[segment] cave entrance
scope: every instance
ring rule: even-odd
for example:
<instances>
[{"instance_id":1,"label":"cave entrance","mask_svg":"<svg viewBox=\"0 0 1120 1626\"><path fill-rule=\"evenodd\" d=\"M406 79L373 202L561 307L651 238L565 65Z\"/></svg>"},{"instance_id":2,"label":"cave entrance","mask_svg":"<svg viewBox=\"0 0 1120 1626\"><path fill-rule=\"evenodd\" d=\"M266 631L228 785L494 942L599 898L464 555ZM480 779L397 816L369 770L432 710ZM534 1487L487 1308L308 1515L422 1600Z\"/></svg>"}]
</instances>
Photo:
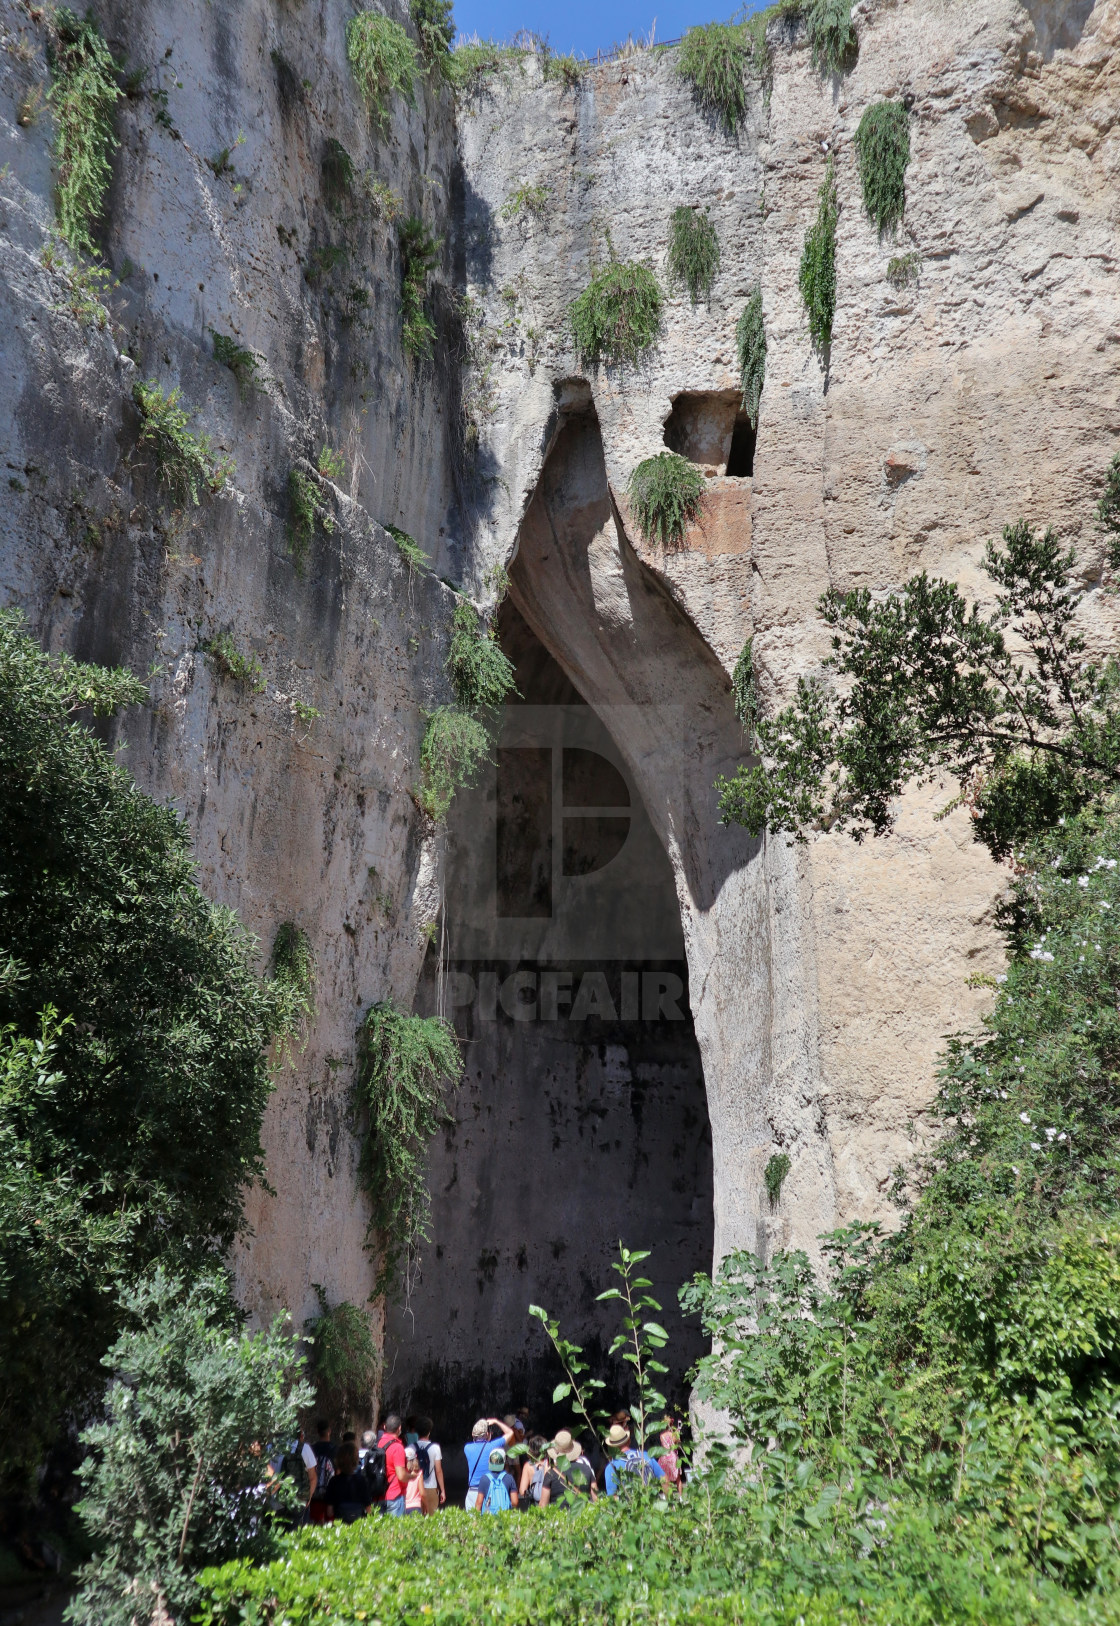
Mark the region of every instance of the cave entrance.
<instances>
[{"instance_id":1,"label":"cave entrance","mask_svg":"<svg viewBox=\"0 0 1120 1626\"><path fill-rule=\"evenodd\" d=\"M467 1071L450 1124L431 1149L432 1241L387 1329L386 1402L431 1417L448 1447L460 1447L476 1417L528 1406L534 1427L546 1432L573 1422L572 1407L550 1399L560 1374L542 1329L526 1315L530 1302L545 1306L587 1351L613 1405L627 1403L625 1369L612 1368L606 1350L617 1319L595 1296L610 1284L618 1241L653 1250L646 1265L670 1335L668 1393L677 1406L686 1405L686 1372L703 1347L698 1327L679 1318L676 1289L696 1271L710 1268L713 1245L712 1149L703 1071L691 1014L681 919L670 863L610 727L611 711L590 707L508 598L498 617L499 640L515 666L519 698L507 708L493 761L474 789L458 793L449 821L443 941L428 957L418 1008L444 1009L461 1038ZM446 1469L462 1471L459 1451L450 1451Z\"/></svg>"},{"instance_id":2,"label":"cave entrance","mask_svg":"<svg viewBox=\"0 0 1120 1626\"><path fill-rule=\"evenodd\" d=\"M670 414L663 426L664 444L672 451L703 468L710 475L724 475L736 478L753 476L756 431L742 405L739 391L688 391L674 397Z\"/></svg>"}]
</instances>

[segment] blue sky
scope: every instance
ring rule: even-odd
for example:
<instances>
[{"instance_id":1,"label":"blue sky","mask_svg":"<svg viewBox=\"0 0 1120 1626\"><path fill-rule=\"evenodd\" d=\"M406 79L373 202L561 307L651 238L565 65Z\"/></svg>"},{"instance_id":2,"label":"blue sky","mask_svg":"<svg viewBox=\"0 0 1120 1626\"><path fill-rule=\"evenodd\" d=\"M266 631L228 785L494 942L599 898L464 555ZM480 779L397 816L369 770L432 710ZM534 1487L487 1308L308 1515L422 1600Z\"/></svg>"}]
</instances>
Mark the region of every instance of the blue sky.
<instances>
[{"instance_id":1,"label":"blue sky","mask_svg":"<svg viewBox=\"0 0 1120 1626\"><path fill-rule=\"evenodd\" d=\"M591 55L599 48L606 50L629 34L647 36L656 18L656 39L675 39L694 24L727 19L736 8L737 0L455 0L455 20L462 34L506 41L522 27L547 36L555 51Z\"/></svg>"}]
</instances>

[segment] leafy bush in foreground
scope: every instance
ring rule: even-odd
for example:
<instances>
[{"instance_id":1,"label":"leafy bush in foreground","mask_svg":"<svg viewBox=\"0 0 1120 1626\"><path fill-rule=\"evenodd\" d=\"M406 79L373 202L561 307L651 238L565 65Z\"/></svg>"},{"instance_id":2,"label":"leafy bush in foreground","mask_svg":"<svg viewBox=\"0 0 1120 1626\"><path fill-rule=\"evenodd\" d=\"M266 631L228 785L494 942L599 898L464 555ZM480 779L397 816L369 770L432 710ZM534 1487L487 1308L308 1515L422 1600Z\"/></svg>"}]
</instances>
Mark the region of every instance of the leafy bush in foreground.
<instances>
[{"instance_id":1,"label":"leafy bush in foreground","mask_svg":"<svg viewBox=\"0 0 1120 1626\"><path fill-rule=\"evenodd\" d=\"M662 323L663 295L653 270L643 262L629 262L612 259L604 269L595 274L585 290L569 307L569 321L577 353L583 362L634 363L654 344L660 333Z\"/></svg>"},{"instance_id":2,"label":"leafy bush in foreground","mask_svg":"<svg viewBox=\"0 0 1120 1626\"><path fill-rule=\"evenodd\" d=\"M184 1621L198 1591L194 1575L203 1565L248 1552L263 1558L273 1547L264 1488L270 1445L293 1438L299 1410L312 1399L282 1315L268 1330L247 1336L223 1274L205 1275L189 1287L158 1270L121 1296L126 1328L102 1362L112 1375L101 1419L82 1434L91 1454L78 1470L86 1489L79 1513L99 1553L80 1573L81 1589L65 1615L74 1626L159 1626L169 1615Z\"/></svg>"},{"instance_id":3,"label":"leafy bush in foreground","mask_svg":"<svg viewBox=\"0 0 1120 1626\"><path fill-rule=\"evenodd\" d=\"M483 1621L508 1626L557 1626L573 1622L612 1626L840 1626L1111 1626L1119 1617L1114 1601L1106 1597L1077 1602L1049 1581L1027 1573L993 1545L982 1522L963 1527L905 1496L872 1509L855 1494L829 1498L811 1473L779 1494L704 1478L677 1505L621 1497L579 1510L487 1517L449 1508L433 1519L370 1520L307 1531L287 1540L283 1554L263 1567L241 1559L202 1575L198 1626L350 1626L365 1620L387 1626L462 1626Z\"/></svg>"},{"instance_id":4,"label":"leafy bush in foreground","mask_svg":"<svg viewBox=\"0 0 1120 1626\"><path fill-rule=\"evenodd\" d=\"M231 912L209 903L196 884L187 828L171 808L154 803L74 715L86 708L102 716L147 696L132 675L47 658L10 610L0 615L0 1148L4 1153L0 1202L0 1482L24 1488L67 1412L81 1411L100 1384L99 1360L119 1328L114 1282L158 1259L177 1270L201 1269L228 1247L241 1224L243 1187L263 1170L258 1131L271 1086L267 1047L295 1014L287 988L257 980L256 945Z\"/></svg>"}]
</instances>

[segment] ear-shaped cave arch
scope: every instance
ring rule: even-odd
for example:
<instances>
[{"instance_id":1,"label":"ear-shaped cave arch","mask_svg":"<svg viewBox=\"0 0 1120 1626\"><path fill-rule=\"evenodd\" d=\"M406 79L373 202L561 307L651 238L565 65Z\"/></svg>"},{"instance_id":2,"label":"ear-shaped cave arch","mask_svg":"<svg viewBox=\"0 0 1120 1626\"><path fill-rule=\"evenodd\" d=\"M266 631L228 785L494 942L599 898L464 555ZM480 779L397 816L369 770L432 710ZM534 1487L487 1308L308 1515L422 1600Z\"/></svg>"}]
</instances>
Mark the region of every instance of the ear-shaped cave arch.
<instances>
[{"instance_id":1,"label":"ear-shaped cave arch","mask_svg":"<svg viewBox=\"0 0 1120 1626\"><path fill-rule=\"evenodd\" d=\"M813 1117L806 1004L789 938L798 929L789 859L720 824L713 781L741 760L743 744L725 671L689 619L631 547L613 503L589 389L563 386L544 470L521 525L498 635L516 666L519 700L507 707L494 763L475 790L459 794L450 819L443 950L430 954L423 999L454 1014L468 1073L449 1128L432 1149L433 1238L406 1305L390 1316L386 1394L409 1409L438 1412L452 1436L480 1414L526 1402L541 1425L570 1421L569 1408L549 1406L555 1371L541 1331L526 1320L528 1302L544 1303L605 1368L606 1317L593 1298L604 1287L615 1242L654 1249L650 1266L674 1332L676 1385L699 1350L698 1333L676 1319L676 1286L733 1249L807 1243L832 1220L832 1183L827 1150ZM777 1141L801 1147L788 1187L804 1187L794 1226L769 1216L762 1173Z\"/></svg>"}]
</instances>

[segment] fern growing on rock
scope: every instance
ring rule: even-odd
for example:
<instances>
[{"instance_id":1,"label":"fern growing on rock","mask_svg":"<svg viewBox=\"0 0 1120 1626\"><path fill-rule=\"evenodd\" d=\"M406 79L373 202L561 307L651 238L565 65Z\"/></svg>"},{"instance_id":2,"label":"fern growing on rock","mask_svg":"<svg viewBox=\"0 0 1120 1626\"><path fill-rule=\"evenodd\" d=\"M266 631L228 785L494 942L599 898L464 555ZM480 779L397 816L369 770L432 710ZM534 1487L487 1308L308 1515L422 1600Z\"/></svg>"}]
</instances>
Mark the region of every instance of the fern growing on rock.
<instances>
[{"instance_id":1,"label":"fern growing on rock","mask_svg":"<svg viewBox=\"0 0 1120 1626\"><path fill-rule=\"evenodd\" d=\"M835 258L838 205L833 159L829 156L824 180L818 192L818 210L816 219L806 236L799 267L799 291L808 316L811 340L816 349L823 351L831 342L836 292Z\"/></svg>"},{"instance_id":2,"label":"fern growing on rock","mask_svg":"<svg viewBox=\"0 0 1120 1626\"><path fill-rule=\"evenodd\" d=\"M133 398L140 414L139 445L153 453L158 480L168 491L173 501L198 506L201 491L217 494L223 490L234 470L232 459L215 460L209 437L189 430L190 414L180 406L181 391L177 386L166 395L156 380L137 381L133 385Z\"/></svg>"},{"instance_id":3,"label":"fern growing on rock","mask_svg":"<svg viewBox=\"0 0 1120 1626\"><path fill-rule=\"evenodd\" d=\"M664 296L655 274L646 262L612 260L594 276L587 287L569 307L569 323L578 355L584 363L636 363L655 342L661 332Z\"/></svg>"},{"instance_id":4,"label":"fern growing on rock","mask_svg":"<svg viewBox=\"0 0 1120 1626\"><path fill-rule=\"evenodd\" d=\"M54 153L57 165L57 219L62 234L74 252L97 253L90 231L101 216L112 174L111 157L119 143L113 126L116 104L123 94L116 80L116 64L90 12L84 19L65 6L55 13L48 48L51 83L48 98L56 123Z\"/></svg>"},{"instance_id":5,"label":"fern growing on rock","mask_svg":"<svg viewBox=\"0 0 1120 1626\"><path fill-rule=\"evenodd\" d=\"M851 17L851 0L810 0L804 11L814 66L823 72L841 73L858 43Z\"/></svg>"},{"instance_id":6,"label":"fern growing on rock","mask_svg":"<svg viewBox=\"0 0 1120 1626\"><path fill-rule=\"evenodd\" d=\"M420 750L421 786L416 798L422 810L437 822L446 817L456 791L470 784L482 763L488 759L491 741L487 727L471 710L456 706L440 706L429 715Z\"/></svg>"},{"instance_id":7,"label":"fern growing on rock","mask_svg":"<svg viewBox=\"0 0 1120 1626\"><path fill-rule=\"evenodd\" d=\"M693 306L702 298L709 299L720 264L720 248L717 233L706 208L700 209L685 205L674 209L670 219L668 266L670 280L678 286L687 288Z\"/></svg>"},{"instance_id":8,"label":"fern growing on rock","mask_svg":"<svg viewBox=\"0 0 1120 1626\"><path fill-rule=\"evenodd\" d=\"M676 71L692 88L694 98L701 108L719 120L728 135L734 136L746 113L747 105L746 74L755 62L754 39L743 25L714 23L690 28L683 38L676 57Z\"/></svg>"},{"instance_id":9,"label":"fern growing on rock","mask_svg":"<svg viewBox=\"0 0 1120 1626\"><path fill-rule=\"evenodd\" d=\"M371 118L383 125L388 121L390 96L395 93L402 95L409 106L414 105L414 84L419 68L419 56L416 47L402 26L386 16L370 11L363 11L351 19L346 30L347 56Z\"/></svg>"},{"instance_id":10,"label":"fern growing on rock","mask_svg":"<svg viewBox=\"0 0 1120 1626\"><path fill-rule=\"evenodd\" d=\"M313 1286L318 1302L319 1314L304 1321L304 1333L310 1348L309 1369L315 1383L317 1409L329 1415L356 1420L369 1418L374 1401L374 1392L383 1366L372 1334L368 1313L345 1299L331 1307L323 1287L316 1282Z\"/></svg>"},{"instance_id":11,"label":"fern growing on rock","mask_svg":"<svg viewBox=\"0 0 1120 1626\"><path fill-rule=\"evenodd\" d=\"M436 333L435 326L426 309L426 299L429 276L439 263L442 241L434 236L419 217L412 215L398 224L397 231L401 265L402 347L414 361L430 356Z\"/></svg>"},{"instance_id":12,"label":"fern growing on rock","mask_svg":"<svg viewBox=\"0 0 1120 1626\"><path fill-rule=\"evenodd\" d=\"M390 1000L376 1003L367 1014L361 1029L357 1099L368 1119L358 1169L371 1204L370 1231L383 1248L382 1286L402 1251L412 1249L426 1234L431 1202L425 1181L424 1157L429 1140L449 1118L446 1100L447 1087L458 1088L464 1067L455 1033L442 1019L403 1013Z\"/></svg>"},{"instance_id":13,"label":"fern growing on rock","mask_svg":"<svg viewBox=\"0 0 1120 1626\"><path fill-rule=\"evenodd\" d=\"M239 396L243 400L257 382L259 370L259 359L253 351L238 344L233 337L211 329L214 358L220 365L224 365L233 373L238 385Z\"/></svg>"},{"instance_id":14,"label":"fern growing on rock","mask_svg":"<svg viewBox=\"0 0 1120 1626\"><path fill-rule=\"evenodd\" d=\"M869 106L862 115L855 137L864 208L881 233L894 227L902 219L905 208L905 177L910 155L909 116L904 105L896 101L883 101Z\"/></svg>"},{"instance_id":15,"label":"fern growing on rock","mask_svg":"<svg viewBox=\"0 0 1120 1626\"><path fill-rule=\"evenodd\" d=\"M752 291L736 325L736 348L740 371L740 383L743 405L753 428L757 428L760 400L765 381L766 341L761 290L757 284Z\"/></svg>"},{"instance_id":16,"label":"fern growing on rock","mask_svg":"<svg viewBox=\"0 0 1120 1626\"><path fill-rule=\"evenodd\" d=\"M513 665L501 649L492 630L482 628L473 605L461 599L453 612L452 631L446 668L452 681L459 704L465 708L499 706L510 692L515 692Z\"/></svg>"},{"instance_id":17,"label":"fern growing on rock","mask_svg":"<svg viewBox=\"0 0 1120 1626\"><path fill-rule=\"evenodd\" d=\"M633 514L641 532L647 541L668 547L682 544L688 527L699 516L704 480L698 468L686 459L672 452L666 451L644 461L635 467L628 485L628 497Z\"/></svg>"}]
</instances>

